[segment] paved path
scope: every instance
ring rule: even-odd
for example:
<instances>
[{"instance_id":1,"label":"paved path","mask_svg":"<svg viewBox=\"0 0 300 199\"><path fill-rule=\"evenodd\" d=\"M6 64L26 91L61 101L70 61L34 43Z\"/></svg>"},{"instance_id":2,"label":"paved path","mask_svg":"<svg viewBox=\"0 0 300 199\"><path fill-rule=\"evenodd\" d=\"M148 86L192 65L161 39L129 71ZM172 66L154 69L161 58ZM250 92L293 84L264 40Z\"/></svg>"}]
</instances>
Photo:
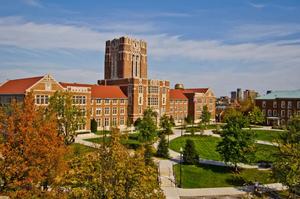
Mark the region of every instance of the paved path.
<instances>
[{"instance_id":1,"label":"paved path","mask_svg":"<svg viewBox=\"0 0 300 199\"><path fill-rule=\"evenodd\" d=\"M168 160L160 160L159 163L161 186L167 198L168 199L178 199L181 197L192 197L209 196L213 196L244 195L250 192L251 187L247 187L239 188L235 187L215 188L191 189L186 189L178 188L174 187L174 178L173 169L173 165L179 163L180 159L180 154L177 152L169 149L169 153L171 158ZM224 163L225 162L202 159L200 159L200 164L206 164L220 166L229 166ZM279 183L274 184L264 185L275 190L282 190L286 188ZM176 138L181 136L182 132L178 129L174 129L174 134L169 136L170 141ZM211 130L206 130L201 134L204 135L217 137L221 136L213 133ZM242 168L254 168L258 169L258 165L253 165L239 164L238 166ZM268 142L262 141L257 141L257 143L261 144L272 145L276 144ZM153 147L157 147L157 143L155 143Z\"/></svg>"},{"instance_id":2,"label":"paved path","mask_svg":"<svg viewBox=\"0 0 300 199\"><path fill-rule=\"evenodd\" d=\"M87 146L95 148L100 148L100 144L95 143L87 141L84 139L99 138L103 136L101 135L97 135L93 133L89 133L87 134L79 134L75 139L75 143L77 143Z\"/></svg>"}]
</instances>

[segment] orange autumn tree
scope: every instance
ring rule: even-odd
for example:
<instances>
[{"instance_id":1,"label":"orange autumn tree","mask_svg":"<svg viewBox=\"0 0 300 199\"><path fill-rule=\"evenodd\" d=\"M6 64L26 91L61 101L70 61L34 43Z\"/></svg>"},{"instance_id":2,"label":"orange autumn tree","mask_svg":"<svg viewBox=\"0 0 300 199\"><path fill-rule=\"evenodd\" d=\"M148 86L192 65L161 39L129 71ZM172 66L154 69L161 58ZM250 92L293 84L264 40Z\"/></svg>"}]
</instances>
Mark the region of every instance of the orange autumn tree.
<instances>
[{"instance_id":1,"label":"orange autumn tree","mask_svg":"<svg viewBox=\"0 0 300 199\"><path fill-rule=\"evenodd\" d=\"M3 107L0 111L0 133L2 137L0 147L0 191L14 198L49 198L53 197L57 198L58 196L54 196L54 192L57 180L64 169L64 156L66 152L66 148L62 137L58 136L56 120L54 116L45 116L43 108L39 108L34 105L34 99L30 93L25 99L23 104L12 103L11 107L5 112Z\"/></svg>"}]
</instances>

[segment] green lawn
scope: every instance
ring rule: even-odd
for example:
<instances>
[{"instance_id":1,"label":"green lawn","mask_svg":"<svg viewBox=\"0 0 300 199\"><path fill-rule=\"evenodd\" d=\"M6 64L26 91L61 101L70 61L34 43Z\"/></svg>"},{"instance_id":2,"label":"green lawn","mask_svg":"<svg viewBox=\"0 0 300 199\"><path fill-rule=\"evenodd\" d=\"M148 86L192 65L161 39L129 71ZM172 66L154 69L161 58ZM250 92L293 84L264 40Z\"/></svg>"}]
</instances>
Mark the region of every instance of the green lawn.
<instances>
[{"instance_id":1,"label":"green lawn","mask_svg":"<svg viewBox=\"0 0 300 199\"><path fill-rule=\"evenodd\" d=\"M180 147L184 148L185 144L187 139L191 139L194 141L196 148L197 151L201 158L205 159L220 160L221 160L221 158L219 154L216 150L217 145L220 140L220 138L213 137L209 136L182 136L170 141L170 148L175 151L180 152Z\"/></svg>"},{"instance_id":2,"label":"green lawn","mask_svg":"<svg viewBox=\"0 0 300 199\"><path fill-rule=\"evenodd\" d=\"M76 143L74 143L69 146L68 145L69 152L66 157L66 159L69 159L75 156L81 156L87 154L85 153L93 152L97 149L90 147L80 144Z\"/></svg>"},{"instance_id":3,"label":"green lawn","mask_svg":"<svg viewBox=\"0 0 300 199\"><path fill-rule=\"evenodd\" d=\"M141 143L138 139L138 134L136 133L132 134L130 134L129 133L128 138L129 139L121 138L121 143L127 147L127 148L132 149L136 149L141 146ZM95 143L102 143L104 139L105 142L109 142L110 141L110 137L108 136L104 138L103 137L99 138L95 138L87 139L85 140L87 141Z\"/></svg>"},{"instance_id":4,"label":"green lawn","mask_svg":"<svg viewBox=\"0 0 300 199\"><path fill-rule=\"evenodd\" d=\"M219 154L216 150L217 146L221 139L216 137L206 136L194 135L196 136L185 136L179 137L171 141L170 142L170 148L178 152L180 151L180 147L184 148L187 139L191 139L195 142L196 149L200 157L200 158L214 160L220 161L222 159L221 158ZM255 158L252 162L258 162L262 161L273 162L276 156L275 153L277 152L277 148L273 146L264 145L258 144L256 144L257 149L255 154Z\"/></svg>"},{"instance_id":5,"label":"green lawn","mask_svg":"<svg viewBox=\"0 0 300 199\"><path fill-rule=\"evenodd\" d=\"M100 131L98 131L93 134L100 135L104 135L104 134L108 135L112 132L108 130L103 130L105 131L102 130Z\"/></svg>"},{"instance_id":6,"label":"green lawn","mask_svg":"<svg viewBox=\"0 0 300 199\"><path fill-rule=\"evenodd\" d=\"M242 186L246 182L253 182L258 181L265 184L268 183L272 183L276 182L271 178L271 171L263 171L255 169L247 169L241 170L239 175L233 173L230 167L225 167L207 165L182 165L182 184L183 188L206 188L219 187ZM174 171L177 184L179 184L180 180L180 165L178 164L174 166Z\"/></svg>"},{"instance_id":7,"label":"green lawn","mask_svg":"<svg viewBox=\"0 0 300 199\"><path fill-rule=\"evenodd\" d=\"M248 130L254 133L255 135L256 133L256 139L259 140L272 142L276 142L276 141L279 137L281 132L280 131L266 130Z\"/></svg>"}]
</instances>

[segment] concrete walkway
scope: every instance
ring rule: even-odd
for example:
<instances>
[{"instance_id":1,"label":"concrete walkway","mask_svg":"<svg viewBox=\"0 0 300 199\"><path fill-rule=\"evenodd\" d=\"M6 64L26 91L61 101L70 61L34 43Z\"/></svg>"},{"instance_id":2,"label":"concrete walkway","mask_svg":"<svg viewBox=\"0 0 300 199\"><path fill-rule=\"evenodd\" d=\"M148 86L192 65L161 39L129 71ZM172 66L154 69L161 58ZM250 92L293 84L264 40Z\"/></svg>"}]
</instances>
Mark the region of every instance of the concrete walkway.
<instances>
[{"instance_id":1,"label":"concrete walkway","mask_svg":"<svg viewBox=\"0 0 300 199\"><path fill-rule=\"evenodd\" d=\"M101 135L97 135L93 133L89 133L87 134L79 134L75 139L75 143L81 144L87 146L95 148L100 148L100 144L95 143L87 141L84 139L99 138L103 136Z\"/></svg>"},{"instance_id":2,"label":"concrete walkway","mask_svg":"<svg viewBox=\"0 0 300 199\"><path fill-rule=\"evenodd\" d=\"M160 174L161 186L165 194L167 199L178 199L181 197L198 197L213 196L217 196L244 195L250 192L252 187L235 187L213 188L190 189L186 189L178 188L174 187L174 178L173 169L173 165L179 163L180 159L180 154L177 152L169 149L169 154L171 158L168 160L159 160L159 170ZM228 166L224 162L204 159L200 159L200 163L203 164L213 165L220 166ZM287 189L283 185L279 183L264 185L275 190L282 190ZM182 132L178 129L174 129L174 134L169 136L170 141L176 138L181 136ZM220 137L220 135L214 133L210 130L205 130L201 135L211 136L216 137ZM251 169L256 168L254 169L259 169L257 165L253 165L239 164L238 166L241 168ZM255 141L259 144L272 145L276 145L273 143L262 141ZM153 147L157 147L157 143L155 143Z\"/></svg>"}]
</instances>

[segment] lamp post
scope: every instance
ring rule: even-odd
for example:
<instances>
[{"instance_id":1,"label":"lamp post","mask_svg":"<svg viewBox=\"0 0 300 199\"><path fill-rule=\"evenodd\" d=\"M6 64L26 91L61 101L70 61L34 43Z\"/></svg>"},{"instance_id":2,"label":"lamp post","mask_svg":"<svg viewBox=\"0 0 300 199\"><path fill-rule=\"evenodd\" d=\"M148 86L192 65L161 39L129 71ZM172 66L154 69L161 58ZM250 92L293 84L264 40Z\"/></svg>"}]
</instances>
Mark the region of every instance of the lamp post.
<instances>
[{"instance_id":1,"label":"lamp post","mask_svg":"<svg viewBox=\"0 0 300 199\"><path fill-rule=\"evenodd\" d=\"M182 126L181 124L181 136L182 138L184 124L183 122L183 118L181 121Z\"/></svg>"},{"instance_id":2,"label":"lamp post","mask_svg":"<svg viewBox=\"0 0 300 199\"><path fill-rule=\"evenodd\" d=\"M180 180L179 187L182 188L182 157L183 149L181 146L180 151Z\"/></svg>"}]
</instances>

